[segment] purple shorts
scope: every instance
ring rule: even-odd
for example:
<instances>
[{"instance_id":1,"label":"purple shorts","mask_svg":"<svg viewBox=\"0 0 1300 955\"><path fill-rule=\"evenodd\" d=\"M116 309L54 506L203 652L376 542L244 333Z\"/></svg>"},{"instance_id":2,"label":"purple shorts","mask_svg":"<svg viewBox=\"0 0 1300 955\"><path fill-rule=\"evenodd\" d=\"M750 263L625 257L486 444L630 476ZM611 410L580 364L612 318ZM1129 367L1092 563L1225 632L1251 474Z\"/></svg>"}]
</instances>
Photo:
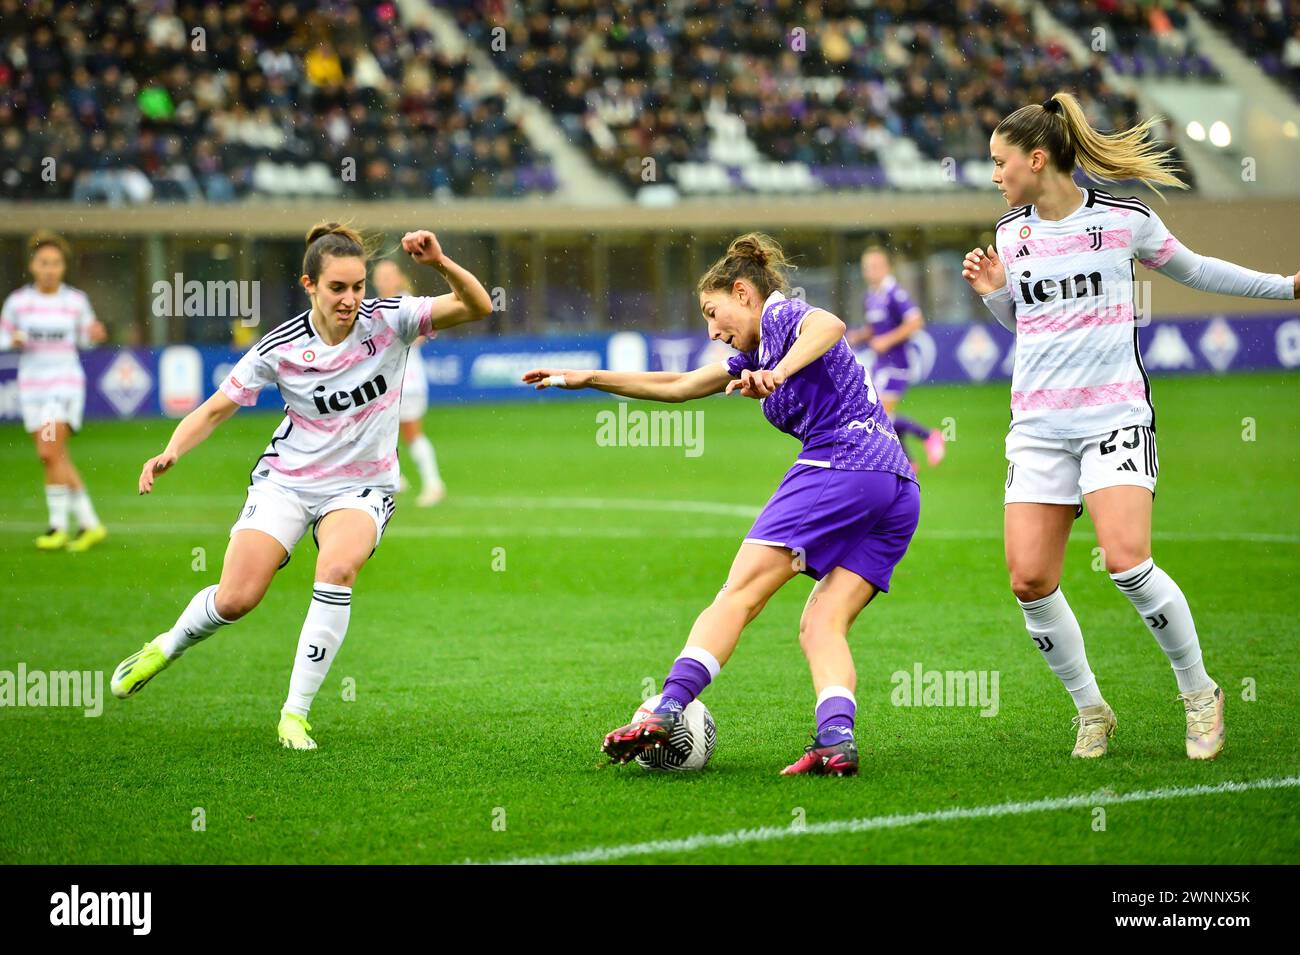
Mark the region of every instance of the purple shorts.
<instances>
[{"instance_id":1,"label":"purple shorts","mask_svg":"<svg viewBox=\"0 0 1300 955\"><path fill-rule=\"evenodd\" d=\"M745 542L790 548L803 558L803 572L818 581L835 567L843 567L859 575L881 591L888 593L892 572L906 552L919 520L920 503L919 486L913 481L890 472L841 470L796 463L789 471L746 535Z\"/></svg>"},{"instance_id":2,"label":"purple shorts","mask_svg":"<svg viewBox=\"0 0 1300 955\"><path fill-rule=\"evenodd\" d=\"M910 384L909 373L907 369L890 366L878 366L873 369L872 382L878 394L901 399Z\"/></svg>"}]
</instances>

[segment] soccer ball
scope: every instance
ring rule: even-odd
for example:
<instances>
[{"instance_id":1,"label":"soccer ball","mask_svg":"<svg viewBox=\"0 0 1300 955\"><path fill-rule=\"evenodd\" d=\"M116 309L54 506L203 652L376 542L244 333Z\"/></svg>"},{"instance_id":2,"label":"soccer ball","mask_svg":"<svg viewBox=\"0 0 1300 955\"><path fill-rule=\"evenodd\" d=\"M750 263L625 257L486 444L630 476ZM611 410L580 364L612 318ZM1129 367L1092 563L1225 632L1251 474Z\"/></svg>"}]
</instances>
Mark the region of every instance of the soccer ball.
<instances>
[{"instance_id":1,"label":"soccer ball","mask_svg":"<svg viewBox=\"0 0 1300 955\"><path fill-rule=\"evenodd\" d=\"M716 725L710 712L700 700L696 699L684 708L684 717L669 742L658 748L647 749L636 756L636 762L647 770L664 771L685 771L700 770L707 764L713 753L716 741ZM635 713L631 722L638 723L654 711L661 699L661 695L655 695L646 700Z\"/></svg>"}]
</instances>

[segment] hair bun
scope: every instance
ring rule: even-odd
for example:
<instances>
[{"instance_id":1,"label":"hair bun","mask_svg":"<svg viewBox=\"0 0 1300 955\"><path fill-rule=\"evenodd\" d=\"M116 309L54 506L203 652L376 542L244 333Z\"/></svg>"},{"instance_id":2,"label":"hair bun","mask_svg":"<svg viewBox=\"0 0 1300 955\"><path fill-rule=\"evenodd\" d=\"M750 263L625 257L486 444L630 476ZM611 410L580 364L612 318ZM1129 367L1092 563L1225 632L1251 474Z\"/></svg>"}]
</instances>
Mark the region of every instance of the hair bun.
<instances>
[{"instance_id":1,"label":"hair bun","mask_svg":"<svg viewBox=\"0 0 1300 955\"><path fill-rule=\"evenodd\" d=\"M738 238L731 243L728 254L743 256L752 260L761 267L766 266L770 260L769 252L763 245L752 233Z\"/></svg>"},{"instance_id":2,"label":"hair bun","mask_svg":"<svg viewBox=\"0 0 1300 955\"><path fill-rule=\"evenodd\" d=\"M333 234L345 228L339 222L322 222L314 226L308 233L306 239L307 246L309 246L317 240L327 235Z\"/></svg>"}]
</instances>

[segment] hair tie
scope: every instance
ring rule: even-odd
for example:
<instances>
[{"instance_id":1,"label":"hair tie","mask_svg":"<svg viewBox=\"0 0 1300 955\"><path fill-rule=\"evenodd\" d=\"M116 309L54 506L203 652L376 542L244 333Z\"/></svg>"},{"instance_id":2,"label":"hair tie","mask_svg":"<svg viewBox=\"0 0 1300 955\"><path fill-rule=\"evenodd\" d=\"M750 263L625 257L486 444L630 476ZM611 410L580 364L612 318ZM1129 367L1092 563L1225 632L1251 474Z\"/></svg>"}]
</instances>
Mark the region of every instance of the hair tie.
<instances>
[{"instance_id":1,"label":"hair tie","mask_svg":"<svg viewBox=\"0 0 1300 955\"><path fill-rule=\"evenodd\" d=\"M1042 104L1042 108L1047 112L1054 115L1059 114L1061 110L1060 103L1054 99L1050 99Z\"/></svg>"}]
</instances>

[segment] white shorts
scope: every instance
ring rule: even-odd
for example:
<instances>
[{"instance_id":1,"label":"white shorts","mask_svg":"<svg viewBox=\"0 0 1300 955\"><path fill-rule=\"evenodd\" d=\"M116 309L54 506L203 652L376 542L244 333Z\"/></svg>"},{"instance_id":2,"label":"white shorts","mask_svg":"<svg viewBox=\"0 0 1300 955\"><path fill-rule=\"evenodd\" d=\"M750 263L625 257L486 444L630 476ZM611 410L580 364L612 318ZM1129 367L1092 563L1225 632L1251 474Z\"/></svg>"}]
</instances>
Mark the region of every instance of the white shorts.
<instances>
[{"instance_id":1,"label":"white shorts","mask_svg":"<svg viewBox=\"0 0 1300 955\"><path fill-rule=\"evenodd\" d=\"M1128 485L1144 487L1154 494L1159 467L1154 431L1149 427L1133 425L1099 435L1077 438L1051 438L1029 435L1013 429L1006 437L1007 476L1004 503L1033 503L1079 505L1083 496L1107 487Z\"/></svg>"},{"instance_id":2,"label":"white shorts","mask_svg":"<svg viewBox=\"0 0 1300 955\"><path fill-rule=\"evenodd\" d=\"M427 411L428 397L428 381L419 349L412 348L408 355L399 405L399 422L420 421Z\"/></svg>"},{"instance_id":3,"label":"white shorts","mask_svg":"<svg viewBox=\"0 0 1300 955\"><path fill-rule=\"evenodd\" d=\"M54 392L30 391L24 394L20 389L20 404L24 428L29 434L39 431L51 422L68 424L73 431L81 431L85 396L84 390L73 392L65 390Z\"/></svg>"},{"instance_id":4,"label":"white shorts","mask_svg":"<svg viewBox=\"0 0 1300 955\"><path fill-rule=\"evenodd\" d=\"M375 527L375 549L379 546L385 528L395 508L394 499L384 491L370 488L359 488L340 493L336 492L314 495L286 489L267 481L261 481L251 486L239 518L231 529L230 536L241 530L252 529L261 531L277 539L289 556L308 528L312 528L314 540L316 523L329 512L345 509L362 510L371 516Z\"/></svg>"}]
</instances>

